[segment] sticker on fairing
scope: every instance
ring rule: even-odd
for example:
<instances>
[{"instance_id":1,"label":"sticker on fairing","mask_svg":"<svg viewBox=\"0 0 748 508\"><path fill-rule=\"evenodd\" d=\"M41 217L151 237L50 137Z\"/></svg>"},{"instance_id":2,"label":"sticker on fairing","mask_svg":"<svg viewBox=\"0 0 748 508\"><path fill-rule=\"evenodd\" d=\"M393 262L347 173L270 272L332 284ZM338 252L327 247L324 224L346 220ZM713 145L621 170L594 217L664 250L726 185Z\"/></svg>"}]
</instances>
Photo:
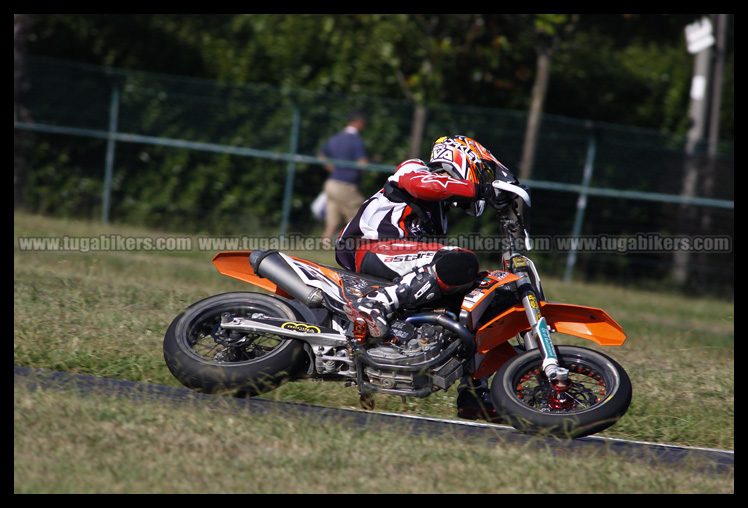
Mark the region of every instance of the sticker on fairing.
<instances>
[{"instance_id":1,"label":"sticker on fairing","mask_svg":"<svg viewBox=\"0 0 748 508\"><path fill-rule=\"evenodd\" d=\"M286 322L281 325L281 328L289 330L294 331L305 333L320 333L321 331L319 327L313 325L309 325L305 323L290 322Z\"/></svg>"},{"instance_id":2,"label":"sticker on fairing","mask_svg":"<svg viewBox=\"0 0 748 508\"><path fill-rule=\"evenodd\" d=\"M538 334L540 340L542 344L542 350L546 355L546 359L544 363L548 363L548 360L552 360L558 363L558 358L557 358L546 322L545 317L541 317L537 324Z\"/></svg>"}]
</instances>

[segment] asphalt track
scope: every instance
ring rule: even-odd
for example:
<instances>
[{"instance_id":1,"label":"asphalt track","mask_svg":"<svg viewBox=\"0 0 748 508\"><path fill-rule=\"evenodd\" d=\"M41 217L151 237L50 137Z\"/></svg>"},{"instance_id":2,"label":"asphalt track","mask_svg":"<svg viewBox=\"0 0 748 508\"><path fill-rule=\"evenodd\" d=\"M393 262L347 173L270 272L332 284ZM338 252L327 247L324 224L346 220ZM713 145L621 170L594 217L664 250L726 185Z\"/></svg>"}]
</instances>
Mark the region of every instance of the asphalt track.
<instances>
[{"instance_id":1,"label":"asphalt track","mask_svg":"<svg viewBox=\"0 0 748 508\"><path fill-rule=\"evenodd\" d=\"M380 429L384 426L401 425L404 431L436 437L443 436L458 436L466 439L475 438L507 445L519 445L537 447L559 454L598 450L602 453L615 453L623 460L636 460L652 463L664 463L674 466L687 465L707 473L734 475L734 451L706 448L678 446L648 442L634 441L593 436L571 440L563 440L525 435L508 426L431 418L357 410L331 408L298 403L272 401L259 398L246 399L230 399L240 411L248 411L252 414L280 413L295 416L305 415L317 418L326 418L365 429L370 428ZM61 389L74 390L81 394L104 393L135 399L149 399L179 403L190 401L211 406L226 408L226 397L201 394L188 389L142 383L14 366L14 384L22 383L29 389Z\"/></svg>"}]
</instances>

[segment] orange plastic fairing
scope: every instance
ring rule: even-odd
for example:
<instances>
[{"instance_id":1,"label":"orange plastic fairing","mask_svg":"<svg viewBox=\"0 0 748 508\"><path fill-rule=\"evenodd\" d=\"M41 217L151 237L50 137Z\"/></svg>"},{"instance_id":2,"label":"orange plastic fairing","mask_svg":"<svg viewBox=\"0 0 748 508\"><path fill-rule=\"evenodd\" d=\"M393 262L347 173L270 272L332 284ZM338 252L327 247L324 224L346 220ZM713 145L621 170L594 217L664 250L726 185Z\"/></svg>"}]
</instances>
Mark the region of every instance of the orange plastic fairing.
<instances>
[{"instance_id":1,"label":"orange plastic fairing","mask_svg":"<svg viewBox=\"0 0 748 508\"><path fill-rule=\"evenodd\" d=\"M551 303L540 301L540 312L554 331L587 339L604 346L610 346L621 345L627 338L621 326L616 322L603 310L596 308L566 304ZM520 303L508 309L480 328L476 335L477 348L479 353L486 353L500 344L509 340L518 334L530 329L524 308Z\"/></svg>"},{"instance_id":2,"label":"orange plastic fairing","mask_svg":"<svg viewBox=\"0 0 748 508\"><path fill-rule=\"evenodd\" d=\"M484 357L480 359L479 364L476 370L472 375L474 379L479 379L495 372L505 363L517 354L513 346L508 342L504 342L487 352Z\"/></svg>"},{"instance_id":3,"label":"orange plastic fairing","mask_svg":"<svg viewBox=\"0 0 748 508\"><path fill-rule=\"evenodd\" d=\"M252 251L232 251L230 252L221 252L215 255L212 261L220 273L227 276L243 281L284 297L289 298L288 294L271 281L255 274L249 262L249 256Z\"/></svg>"},{"instance_id":4,"label":"orange plastic fairing","mask_svg":"<svg viewBox=\"0 0 748 508\"><path fill-rule=\"evenodd\" d=\"M541 312L551 326L559 333L585 338L603 346L620 346L626 339L626 335L620 325L602 309L575 305L540 302Z\"/></svg>"},{"instance_id":5,"label":"orange plastic fairing","mask_svg":"<svg viewBox=\"0 0 748 508\"><path fill-rule=\"evenodd\" d=\"M249 262L249 257L252 251L228 251L216 254L212 261L221 274L246 282L286 298L292 298L289 294L270 280L255 274L252 267ZM322 276L326 277L336 284L342 286L341 278L337 271L328 267L295 257L289 256L294 260L304 264L311 270L318 270Z\"/></svg>"}]
</instances>

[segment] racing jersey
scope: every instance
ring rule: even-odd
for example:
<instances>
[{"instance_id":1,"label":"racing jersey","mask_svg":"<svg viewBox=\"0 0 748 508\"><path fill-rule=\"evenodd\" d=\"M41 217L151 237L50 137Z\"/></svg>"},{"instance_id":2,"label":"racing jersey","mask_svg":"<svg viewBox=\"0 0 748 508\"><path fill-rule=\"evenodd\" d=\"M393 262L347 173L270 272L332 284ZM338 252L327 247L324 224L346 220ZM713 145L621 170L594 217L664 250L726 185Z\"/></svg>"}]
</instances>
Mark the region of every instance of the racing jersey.
<instances>
[{"instance_id":1,"label":"racing jersey","mask_svg":"<svg viewBox=\"0 0 748 508\"><path fill-rule=\"evenodd\" d=\"M411 159L401 163L382 189L365 201L354 218L347 225L338 237L336 245L336 260L344 267L350 270L355 270L355 252L360 242L399 239L418 241L426 235L435 236L445 235L447 231L447 210L453 202L460 203L468 203L480 199L479 188L475 183L431 172L422 160Z\"/></svg>"}]
</instances>

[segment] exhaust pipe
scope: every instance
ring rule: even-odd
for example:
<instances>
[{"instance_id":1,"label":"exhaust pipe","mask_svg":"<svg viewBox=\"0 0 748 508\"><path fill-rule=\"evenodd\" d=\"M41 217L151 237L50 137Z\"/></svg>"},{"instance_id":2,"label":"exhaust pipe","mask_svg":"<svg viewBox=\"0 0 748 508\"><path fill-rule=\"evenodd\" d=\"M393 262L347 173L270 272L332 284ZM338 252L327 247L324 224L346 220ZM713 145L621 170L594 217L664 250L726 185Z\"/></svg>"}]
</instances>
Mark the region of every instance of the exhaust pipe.
<instances>
[{"instance_id":1,"label":"exhaust pipe","mask_svg":"<svg viewBox=\"0 0 748 508\"><path fill-rule=\"evenodd\" d=\"M269 279L291 296L303 303L310 308L317 308L322 306L323 300L322 291L317 288L313 288L305 284L297 274L286 262L277 250L272 249L264 250L254 250L249 257L249 262L255 273L261 277Z\"/></svg>"}]
</instances>

